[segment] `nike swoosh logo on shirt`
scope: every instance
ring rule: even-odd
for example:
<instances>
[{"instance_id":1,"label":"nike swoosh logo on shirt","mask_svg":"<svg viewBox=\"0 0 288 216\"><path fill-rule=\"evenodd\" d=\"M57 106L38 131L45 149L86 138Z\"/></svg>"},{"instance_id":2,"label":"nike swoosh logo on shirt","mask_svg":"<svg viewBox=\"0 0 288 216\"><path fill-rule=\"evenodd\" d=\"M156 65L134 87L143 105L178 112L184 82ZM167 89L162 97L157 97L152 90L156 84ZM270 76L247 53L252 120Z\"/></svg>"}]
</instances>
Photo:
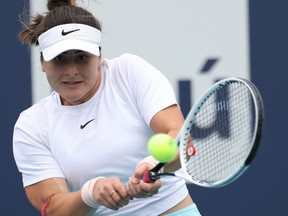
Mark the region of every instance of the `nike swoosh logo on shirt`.
<instances>
[{"instance_id":1,"label":"nike swoosh logo on shirt","mask_svg":"<svg viewBox=\"0 0 288 216\"><path fill-rule=\"evenodd\" d=\"M83 125L80 125L80 129L84 129L88 124L94 120L96 119L92 119L90 120Z\"/></svg>"}]
</instances>

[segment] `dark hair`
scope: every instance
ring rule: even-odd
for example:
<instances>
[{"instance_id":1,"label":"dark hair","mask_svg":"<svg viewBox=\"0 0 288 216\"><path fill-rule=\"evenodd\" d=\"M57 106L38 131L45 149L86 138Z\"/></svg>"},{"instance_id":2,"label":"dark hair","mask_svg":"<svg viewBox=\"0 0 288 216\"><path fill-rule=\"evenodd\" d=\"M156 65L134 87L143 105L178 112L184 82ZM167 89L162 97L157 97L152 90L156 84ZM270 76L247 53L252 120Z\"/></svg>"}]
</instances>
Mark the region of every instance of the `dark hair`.
<instances>
[{"instance_id":1,"label":"dark hair","mask_svg":"<svg viewBox=\"0 0 288 216\"><path fill-rule=\"evenodd\" d=\"M88 25L98 29L98 30L102 31L102 27L101 24L97 18L93 16L90 12L82 8L75 5L75 0L47 0L47 7L49 11L45 15L37 14L31 17L28 23L20 20L23 25L23 29L19 32L18 37L21 42L25 44L32 45L38 45L38 37L43 33L53 27L63 24L74 23L78 23Z\"/></svg>"}]
</instances>

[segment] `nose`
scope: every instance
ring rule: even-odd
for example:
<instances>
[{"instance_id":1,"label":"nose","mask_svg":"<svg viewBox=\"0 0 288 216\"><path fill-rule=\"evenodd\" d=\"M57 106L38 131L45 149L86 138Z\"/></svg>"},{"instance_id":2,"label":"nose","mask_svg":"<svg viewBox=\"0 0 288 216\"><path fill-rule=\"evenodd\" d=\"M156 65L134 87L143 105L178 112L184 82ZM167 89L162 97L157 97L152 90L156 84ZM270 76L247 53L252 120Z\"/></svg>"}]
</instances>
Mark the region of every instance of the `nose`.
<instances>
[{"instance_id":1,"label":"nose","mask_svg":"<svg viewBox=\"0 0 288 216\"><path fill-rule=\"evenodd\" d=\"M66 69L65 73L67 76L71 76L71 77L75 76L79 74L79 68L78 68L76 63L73 61L72 60Z\"/></svg>"}]
</instances>

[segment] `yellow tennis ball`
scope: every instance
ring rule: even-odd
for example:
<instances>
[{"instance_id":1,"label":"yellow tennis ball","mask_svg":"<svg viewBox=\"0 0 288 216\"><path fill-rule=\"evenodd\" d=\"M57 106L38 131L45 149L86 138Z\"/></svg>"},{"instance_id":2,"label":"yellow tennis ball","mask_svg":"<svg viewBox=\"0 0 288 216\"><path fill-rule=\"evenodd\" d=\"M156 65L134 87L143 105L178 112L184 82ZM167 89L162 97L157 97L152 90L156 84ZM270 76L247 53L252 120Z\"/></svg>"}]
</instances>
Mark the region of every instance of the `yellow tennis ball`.
<instances>
[{"instance_id":1,"label":"yellow tennis ball","mask_svg":"<svg viewBox=\"0 0 288 216\"><path fill-rule=\"evenodd\" d=\"M150 154L157 160L164 163L172 161L177 156L178 150L177 144L171 136L167 134L161 133L153 135L153 136L148 140L147 147Z\"/></svg>"}]
</instances>

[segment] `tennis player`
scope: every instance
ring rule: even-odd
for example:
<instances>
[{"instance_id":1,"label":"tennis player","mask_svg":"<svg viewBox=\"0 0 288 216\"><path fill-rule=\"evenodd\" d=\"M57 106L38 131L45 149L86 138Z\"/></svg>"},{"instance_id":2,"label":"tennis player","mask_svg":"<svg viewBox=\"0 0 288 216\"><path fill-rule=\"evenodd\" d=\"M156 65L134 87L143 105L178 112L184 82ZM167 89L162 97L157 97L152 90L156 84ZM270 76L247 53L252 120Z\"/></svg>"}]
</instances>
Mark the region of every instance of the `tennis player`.
<instances>
[{"instance_id":1,"label":"tennis player","mask_svg":"<svg viewBox=\"0 0 288 216\"><path fill-rule=\"evenodd\" d=\"M43 216L124 215L156 215L180 215L199 216L200 214L188 191L184 180L176 178L164 178L153 183L146 183L141 180L141 173L159 163L147 154L146 144L149 137L155 133L163 132L175 137L184 121L172 88L167 79L154 67L138 56L127 54L111 59L101 59L101 24L89 11L75 5L75 1L61 0L49 0L47 4L49 11L43 15L37 14L27 23L23 23L23 29L19 34L20 40L25 44L39 46L42 71L46 74L49 83L54 91L48 96L21 113L14 127L13 144L14 157L19 170L22 174L25 191L30 202ZM175 160L165 168L169 172L180 168L179 161Z\"/></svg>"}]
</instances>

